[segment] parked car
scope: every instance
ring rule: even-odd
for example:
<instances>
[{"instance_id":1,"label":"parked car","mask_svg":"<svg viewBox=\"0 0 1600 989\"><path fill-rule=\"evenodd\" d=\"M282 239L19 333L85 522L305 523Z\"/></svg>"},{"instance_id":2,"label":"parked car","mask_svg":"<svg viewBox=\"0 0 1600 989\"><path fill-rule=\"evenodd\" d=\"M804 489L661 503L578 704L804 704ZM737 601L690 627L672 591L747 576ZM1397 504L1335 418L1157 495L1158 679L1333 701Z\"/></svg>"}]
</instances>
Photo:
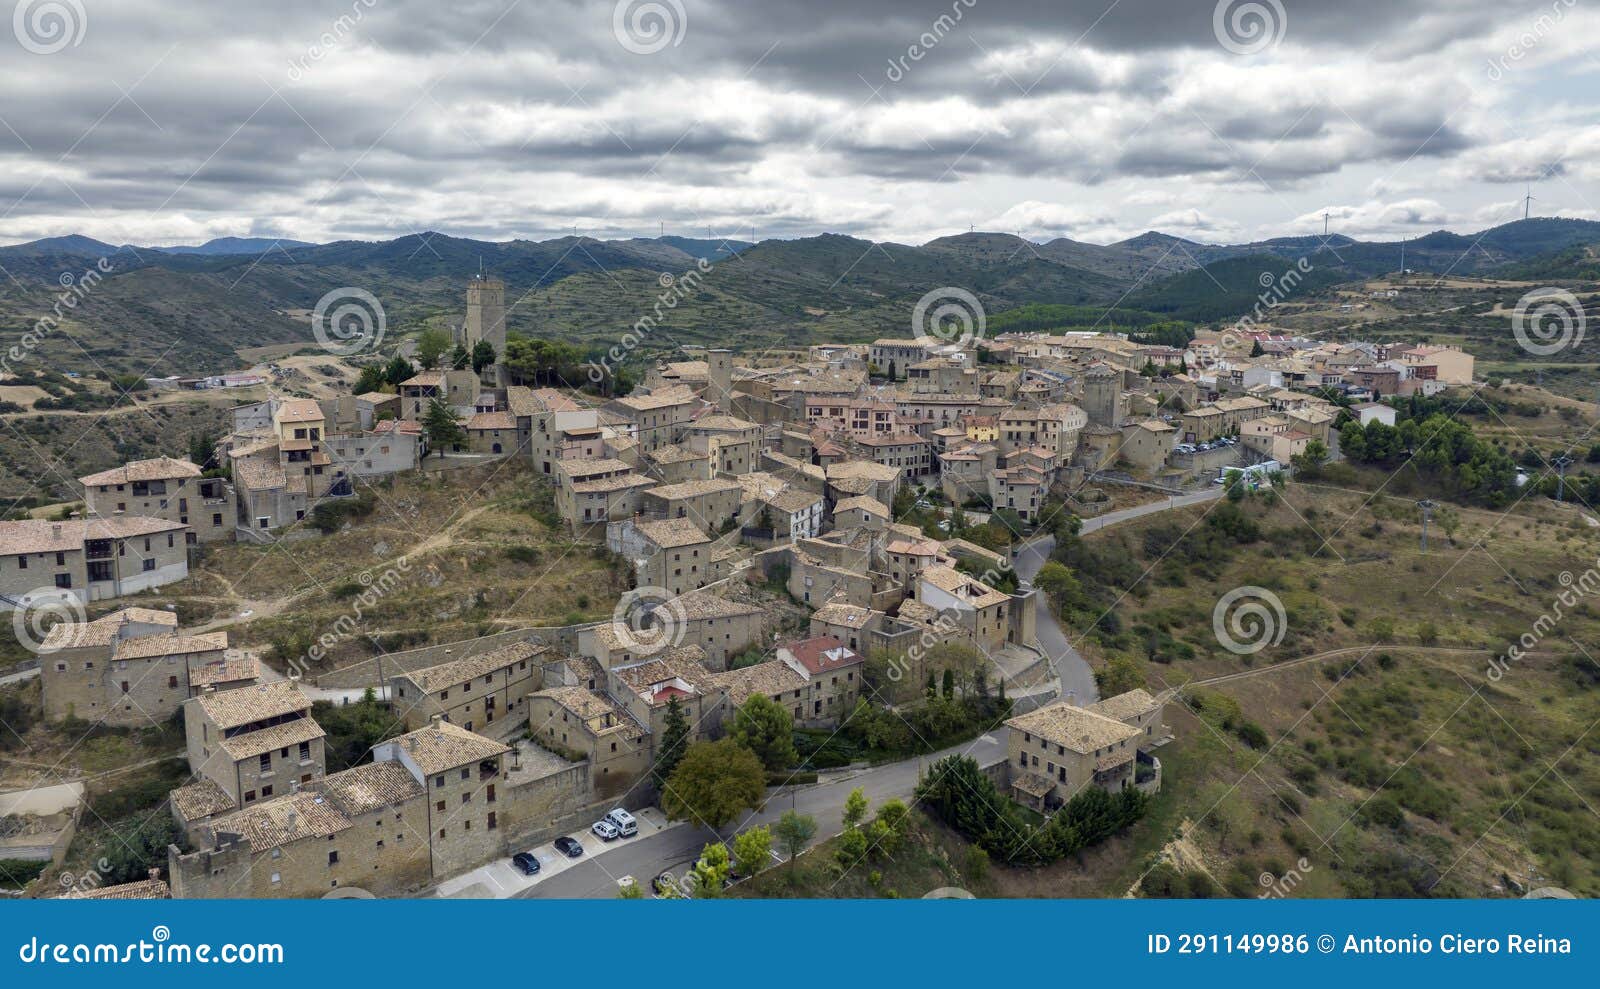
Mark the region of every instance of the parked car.
<instances>
[{"instance_id":1,"label":"parked car","mask_svg":"<svg viewBox=\"0 0 1600 989\"><path fill-rule=\"evenodd\" d=\"M605 820L610 822L619 832L621 837L631 837L637 834L638 829L636 820L633 815L623 808L614 808L605 815Z\"/></svg>"},{"instance_id":2,"label":"parked car","mask_svg":"<svg viewBox=\"0 0 1600 989\"><path fill-rule=\"evenodd\" d=\"M603 819L594 823L591 828L592 832L603 840L609 842L617 839L620 835L620 830L608 820Z\"/></svg>"},{"instance_id":3,"label":"parked car","mask_svg":"<svg viewBox=\"0 0 1600 989\"><path fill-rule=\"evenodd\" d=\"M512 857L512 865L528 877L538 874L540 870L540 864L537 858L530 852L520 852Z\"/></svg>"},{"instance_id":4,"label":"parked car","mask_svg":"<svg viewBox=\"0 0 1600 989\"><path fill-rule=\"evenodd\" d=\"M576 858L583 854L582 846L577 840L569 836L561 836L553 842L555 849L570 858Z\"/></svg>"}]
</instances>

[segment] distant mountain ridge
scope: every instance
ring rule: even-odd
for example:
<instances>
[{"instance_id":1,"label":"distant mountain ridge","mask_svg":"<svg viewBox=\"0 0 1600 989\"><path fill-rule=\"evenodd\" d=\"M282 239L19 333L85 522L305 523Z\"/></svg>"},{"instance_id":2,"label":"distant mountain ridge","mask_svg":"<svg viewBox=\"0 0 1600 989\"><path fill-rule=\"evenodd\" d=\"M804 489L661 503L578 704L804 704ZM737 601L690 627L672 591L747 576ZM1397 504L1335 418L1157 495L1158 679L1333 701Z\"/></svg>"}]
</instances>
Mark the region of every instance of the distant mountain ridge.
<instances>
[{"instance_id":1,"label":"distant mountain ridge","mask_svg":"<svg viewBox=\"0 0 1600 989\"><path fill-rule=\"evenodd\" d=\"M173 374L237 367L238 348L312 341L307 314L328 294L356 286L381 300L392 340L432 325L447 329L461 321L465 279L482 268L507 283L508 326L515 332L592 344L614 342L647 315L656 321L645 353L706 342L756 349L915 334L909 317L919 297L952 286L975 294L990 315L1025 306L1122 307L1200 323L1237 317L1254 303L1260 276L1306 261L1302 292L1408 267L1437 273L1482 274L1521 265L1556 280L1564 268L1591 270L1591 246L1600 245L1600 222L1548 218L1515 221L1468 236L1440 230L1402 242L1359 241L1343 235L1275 238L1249 244L1215 245L1151 231L1108 246L1060 238L1037 244L1012 234L972 231L913 246L833 234L755 242L672 236L613 240L568 236L542 241L481 241L430 231L385 241L342 241L320 244L264 238L221 238L196 247L152 248L117 246L78 234L0 249L0 349L10 346L51 306L66 274L83 272L104 256L113 270L69 316L74 331L47 339L41 355L76 367L87 352L103 365L140 371L159 358ZM712 267L688 278L702 256Z\"/></svg>"}]
</instances>

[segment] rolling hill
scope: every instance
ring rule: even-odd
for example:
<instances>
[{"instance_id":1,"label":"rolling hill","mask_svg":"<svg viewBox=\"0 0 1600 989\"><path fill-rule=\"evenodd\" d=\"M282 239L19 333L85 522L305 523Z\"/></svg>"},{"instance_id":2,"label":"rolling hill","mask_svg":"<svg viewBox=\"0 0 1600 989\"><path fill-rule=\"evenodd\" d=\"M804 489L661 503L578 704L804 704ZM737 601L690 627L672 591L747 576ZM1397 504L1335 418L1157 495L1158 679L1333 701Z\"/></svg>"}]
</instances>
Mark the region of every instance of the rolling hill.
<instances>
[{"instance_id":1,"label":"rolling hill","mask_svg":"<svg viewBox=\"0 0 1600 989\"><path fill-rule=\"evenodd\" d=\"M1312 269L1296 294L1396 270L1401 264L1420 271L1485 274L1524 267L1548 278L1589 269L1590 245L1600 244L1600 222L1533 218L1466 236L1440 231L1404 242L1365 242L1340 235L1279 238L1248 244L1212 245L1153 232L1103 247L1062 238L1038 245L1008 234L977 232L936 239L918 247L833 234L756 243L673 237L605 241L587 237L487 242L428 232L385 241L300 242L225 238L192 248L146 249L69 235L0 249L0 347L10 347L56 302L64 273L81 273L103 256L114 269L40 346L37 359L82 372L201 373L236 368L238 348L313 341L305 314L327 293L346 287L362 288L381 299L391 341L426 326L449 326L461 321L464 280L481 267L506 281L512 331L607 346L661 304L659 327L645 351L708 341L754 348L913 334L909 313L922 294L951 285L975 293L990 314L1037 304L1079 314L1086 307L1119 306L1118 328L1135 312L1157 321L1234 319L1255 304L1263 271L1279 275L1303 256ZM660 277L690 273L703 256L711 268L688 287L664 294Z\"/></svg>"}]
</instances>

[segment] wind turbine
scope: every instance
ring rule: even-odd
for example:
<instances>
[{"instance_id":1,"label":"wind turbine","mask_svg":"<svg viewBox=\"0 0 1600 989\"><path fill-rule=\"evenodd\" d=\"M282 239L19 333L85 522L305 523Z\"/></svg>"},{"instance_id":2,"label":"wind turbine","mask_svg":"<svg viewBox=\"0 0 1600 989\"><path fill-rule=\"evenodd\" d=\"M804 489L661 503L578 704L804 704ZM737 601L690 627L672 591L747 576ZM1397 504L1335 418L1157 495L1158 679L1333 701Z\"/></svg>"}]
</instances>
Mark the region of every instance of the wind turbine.
<instances>
[{"instance_id":1,"label":"wind turbine","mask_svg":"<svg viewBox=\"0 0 1600 989\"><path fill-rule=\"evenodd\" d=\"M1524 220L1529 219L1531 207L1531 202L1535 199L1531 195L1531 183L1528 188L1527 193L1524 198L1525 205Z\"/></svg>"}]
</instances>

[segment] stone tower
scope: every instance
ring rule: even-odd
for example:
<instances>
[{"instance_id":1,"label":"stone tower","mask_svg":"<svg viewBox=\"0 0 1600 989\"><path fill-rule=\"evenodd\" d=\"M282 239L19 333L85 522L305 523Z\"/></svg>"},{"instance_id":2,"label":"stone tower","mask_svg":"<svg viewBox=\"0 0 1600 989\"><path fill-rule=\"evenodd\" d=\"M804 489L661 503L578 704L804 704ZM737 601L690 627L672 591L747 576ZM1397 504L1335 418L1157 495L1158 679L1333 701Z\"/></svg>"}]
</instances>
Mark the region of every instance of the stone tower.
<instances>
[{"instance_id":1,"label":"stone tower","mask_svg":"<svg viewBox=\"0 0 1600 989\"><path fill-rule=\"evenodd\" d=\"M707 399L715 402L722 412L731 412L731 395L732 351L725 349L711 349L706 352L708 374Z\"/></svg>"},{"instance_id":2,"label":"stone tower","mask_svg":"<svg viewBox=\"0 0 1600 989\"><path fill-rule=\"evenodd\" d=\"M503 281L480 274L469 280L467 292L467 313L463 333L463 344L470 351L479 340L487 340L494 348L497 358L503 358L506 344L505 313L505 291Z\"/></svg>"},{"instance_id":3,"label":"stone tower","mask_svg":"<svg viewBox=\"0 0 1600 989\"><path fill-rule=\"evenodd\" d=\"M1117 427L1123 417L1122 374L1104 363L1089 368L1083 379L1084 398L1083 406L1091 424L1102 426Z\"/></svg>"}]
</instances>

